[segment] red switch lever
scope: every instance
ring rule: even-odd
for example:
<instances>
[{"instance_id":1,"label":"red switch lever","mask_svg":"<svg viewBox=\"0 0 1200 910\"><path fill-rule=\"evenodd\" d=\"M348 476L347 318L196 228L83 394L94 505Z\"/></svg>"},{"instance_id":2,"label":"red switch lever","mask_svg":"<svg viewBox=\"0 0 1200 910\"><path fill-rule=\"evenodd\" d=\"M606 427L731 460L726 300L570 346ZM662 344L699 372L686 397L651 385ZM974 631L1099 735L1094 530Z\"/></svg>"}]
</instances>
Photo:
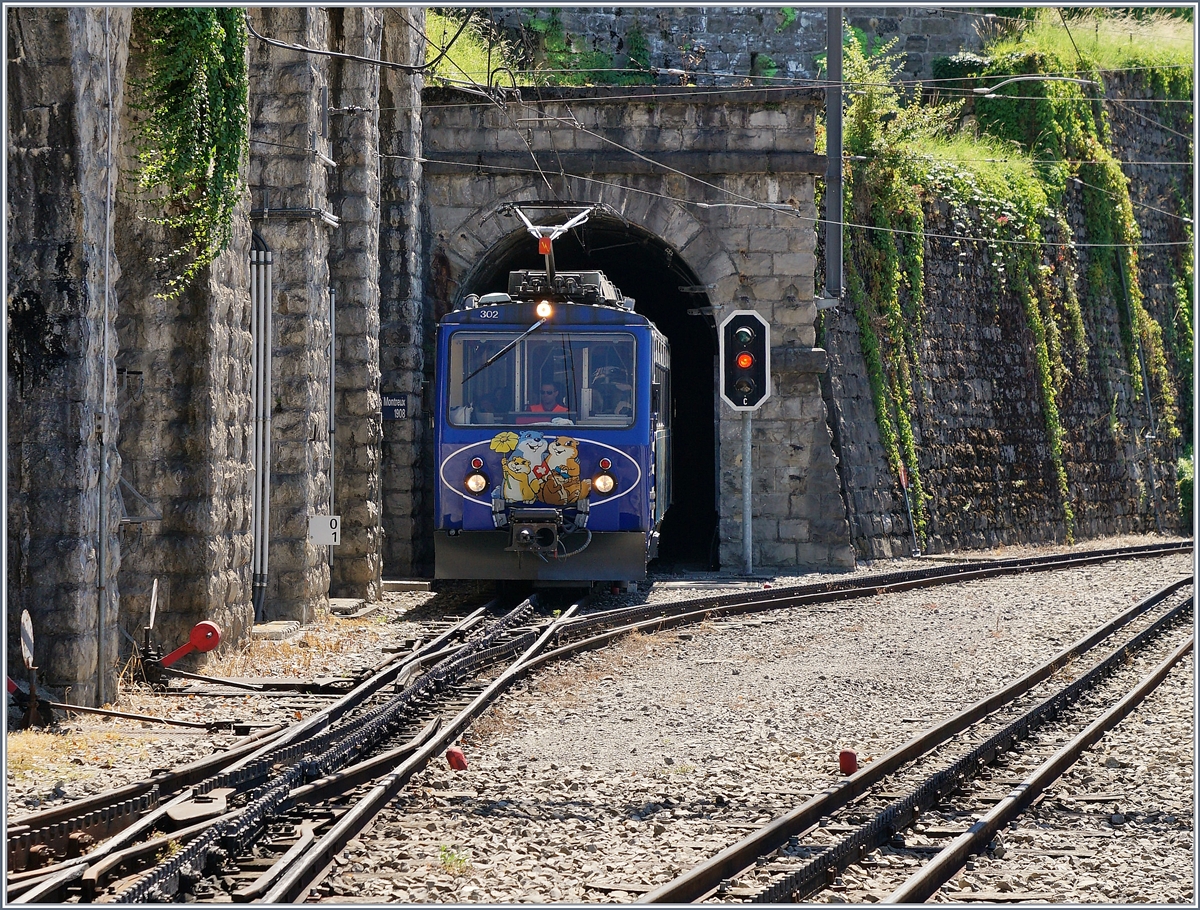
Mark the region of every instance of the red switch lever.
<instances>
[{"instance_id":1,"label":"red switch lever","mask_svg":"<svg viewBox=\"0 0 1200 910\"><path fill-rule=\"evenodd\" d=\"M182 657L194 650L205 652L215 649L220 643L221 633L219 628L215 623L208 621L202 621L192 628L189 641L161 659L161 667L168 667Z\"/></svg>"}]
</instances>

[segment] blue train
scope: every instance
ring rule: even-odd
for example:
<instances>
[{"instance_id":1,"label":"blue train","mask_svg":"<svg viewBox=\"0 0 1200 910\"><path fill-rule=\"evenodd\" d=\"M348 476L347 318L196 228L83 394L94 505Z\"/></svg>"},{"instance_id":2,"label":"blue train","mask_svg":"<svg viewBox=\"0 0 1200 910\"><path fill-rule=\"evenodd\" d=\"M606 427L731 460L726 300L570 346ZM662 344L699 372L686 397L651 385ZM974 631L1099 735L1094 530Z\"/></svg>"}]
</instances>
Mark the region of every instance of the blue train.
<instances>
[{"instance_id":1,"label":"blue train","mask_svg":"<svg viewBox=\"0 0 1200 910\"><path fill-rule=\"evenodd\" d=\"M470 296L438 324L434 426L436 451L435 570L436 578L526 580L550 585L629 581L644 578L647 562L656 556L660 524L671 501L670 453L671 431L670 357L666 339L600 271L555 272L550 254L546 270L512 271L507 292Z\"/></svg>"}]
</instances>

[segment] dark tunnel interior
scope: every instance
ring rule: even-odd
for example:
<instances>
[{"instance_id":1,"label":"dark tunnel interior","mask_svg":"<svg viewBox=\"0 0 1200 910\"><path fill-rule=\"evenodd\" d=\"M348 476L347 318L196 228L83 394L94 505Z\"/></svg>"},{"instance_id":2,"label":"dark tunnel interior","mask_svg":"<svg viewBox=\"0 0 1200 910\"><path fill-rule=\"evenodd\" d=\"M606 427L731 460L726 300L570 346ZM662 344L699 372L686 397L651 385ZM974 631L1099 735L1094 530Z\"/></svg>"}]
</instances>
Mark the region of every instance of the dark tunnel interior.
<instances>
[{"instance_id":1,"label":"dark tunnel interior","mask_svg":"<svg viewBox=\"0 0 1200 910\"><path fill-rule=\"evenodd\" d=\"M710 317L687 312L710 305L706 293L692 293L701 283L693 271L664 242L645 231L612 218L595 217L554 241L555 267L560 271L599 269L626 295L635 298L635 310L655 323L671 343L673 426L672 460L674 496L663 523L658 562L659 568L717 569L715 378L716 332ZM545 257L537 254L537 241L523 229L507 238L460 290L461 295L507 290L507 274L514 269L545 269Z\"/></svg>"}]
</instances>

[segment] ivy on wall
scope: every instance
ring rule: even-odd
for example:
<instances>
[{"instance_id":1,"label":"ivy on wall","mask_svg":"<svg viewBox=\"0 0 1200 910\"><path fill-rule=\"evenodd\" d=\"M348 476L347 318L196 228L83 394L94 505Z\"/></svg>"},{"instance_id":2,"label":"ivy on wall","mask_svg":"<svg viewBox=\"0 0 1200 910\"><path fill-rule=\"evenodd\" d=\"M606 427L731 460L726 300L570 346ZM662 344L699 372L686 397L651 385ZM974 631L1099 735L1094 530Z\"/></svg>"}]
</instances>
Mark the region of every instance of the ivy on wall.
<instances>
[{"instance_id":1,"label":"ivy on wall","mask_svg":"<svg viewBox=\"0 0 1200 910\"><path fill-rule=\"evenodd\" d=\"M1116 302L1125 364L1135 396L1144 395L1142 361L1150 383L1160 430L1170 440L1178 440L1178 394L1167 361L1162 328L1145 308L1138 276L1138 250L1140 231L1134 217L1127 178L1109 148L1109 128L1103 108L1098 102L1087 103L1089 87L1062 81L1027 81L1017 84L1019 96L978 99L975 110L980 126L993 135L1017 142L1039 162L1039 170L1052 206L1061 209L1068 190L1074 187L1081 195L1087 244L1086 303L1096 313L1110 300ZM1061 60L1051 53L1009 53L986 62L978 74L989 78L1077 70L1081 63ZM1163 90L1182 91L1184 84L1178 75L1149 77L1162 83ZM1093 68L1082 76L1100 84L1102 75Z\"/></svg>"},{"instance_id":2,"label":"ivy on wall","mask_svg":"<svg viewBox=\"0 0 1200 910\"><path fill-rule=\"evenodd\" d=\"M650 59L648 42L639 24L635 22L624 34L624 47L629 70L617 68L617 54L595 47L584 47L585 39L566 33L558 8L544 9L527 9L522 11L523 27L536 38L537 47L532 48L535 58L535 78L553 85L631 85L652 84L656 81L649 68Z\"/></svg>"},{"instance_id":3,"label":"ivy on wall","mask_svg":"<svg viewBox=\"0 0 1200 910\"><path fill-rule=\"evenodd\" d=\"M180 231L180 244L160 260L170 274L163 296L176 296L228 245L232 230L232 216L242 194L244 166L248 152L248 85L244 12L239 8L148 7L133 10L134 38L144 52L144 71L134 82L133 107L141 116L135 141L139 169L137 185L145 194L145 208L155 212L146 219Z\"/></svg>"},{"instance_id":4,"label":"ivy on wall","mask_svg":"<svg viewBox=\"0 0 1200 910\"><path fill-rule=\"evenodd\" d=\"M1180 439L1178 381L1190 395L1192 355L1192 264L1186 250L1174 263L1174 315L1164 330L1145 307L1138 278L1138 232L1126 178L1110 150L1109 128L1102 104L1076 82L1028 80L995 97L975 99L974 115L958 130L959 105L920 104L920 86L907 101L896 86L899 68L892 44L868 49L859 35L847 36L844 59L846 81L854 85L845 113L844 146L852 157L847 170L845 221L865 227L846 232L846 293L855 313L882 442L891 469L908 468L918 535L925 532L929 502L921 483L913 425L920 411L926 194L949 203L959 254L985 263L996 293L1012 295L1019 303L1029 332L1033 371L1045 427L1049 465L1061 505L1066 539L1074 540L1075 519L1065 462L1066 433L1060 413L1071 379L1087 372L1090 353L1086 316L1116 306L1120 333L1119 354L1135 394L1143 394L1142 362L1161 437ZM991 57L964 54L941 61L933 75L940 80L961 80L963 90L1020 75L1057 74L1078 69L1082 61L1066 62L1051 52L1022 50ZM1169 66L1146 77L1169 97L1191 97L1192 75ZM1077 247L1065 214L1069 194L1081 200L1087 248ZM1182 415L1190 432L1191 410ZM1109 424L1119 433L1114 411ZM1099 83L1095 67L1087 77ZM1082 279L1083 301L1075 289Z\"/></svg>"},{"instance_id":5,"label":"ivy on wall","mask_svg":"<svg viewBox=\"0 0 1200 910\"><path fill-rule=\"evenodd\" d=\"M928 522L928 504L921 471L914 428L921 378L919 347L924 320L924 212L919 184L906 161L905 141L917 135L933 135L945 128L949 120L948 110L919 105L920 87L907 102L891 84L901 65L892 42L869 51L853 32L845 48L843 64L846 80L858 86L845 114L844 145L847 152L865 163L850 162L843 197L847 223L869 225L877 230L848 231L845 236L846 292L855 313L881 441L889 466L898 479L907 472L915 534L924 543Z\"/></svg>"}]
</instances>

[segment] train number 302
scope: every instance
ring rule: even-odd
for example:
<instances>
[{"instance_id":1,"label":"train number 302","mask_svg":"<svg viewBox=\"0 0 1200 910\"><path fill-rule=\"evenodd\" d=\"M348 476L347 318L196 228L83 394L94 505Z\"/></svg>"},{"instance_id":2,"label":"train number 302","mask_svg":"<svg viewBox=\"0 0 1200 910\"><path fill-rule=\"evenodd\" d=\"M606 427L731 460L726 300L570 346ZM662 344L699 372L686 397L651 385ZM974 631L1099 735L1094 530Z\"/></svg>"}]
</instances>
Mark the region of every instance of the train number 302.
<instances>
[{"instance_id":1,"label":"train number 302","mask_svg":"<svg viewBox=\"0 0 1200 910\"><path fill-rule=\"evenodd\" d=\"M497 309L488 309L486 310L481 310L478 315L481 320L498 320L500 317L500 311Z\"/></svg>"}]
</instances>

